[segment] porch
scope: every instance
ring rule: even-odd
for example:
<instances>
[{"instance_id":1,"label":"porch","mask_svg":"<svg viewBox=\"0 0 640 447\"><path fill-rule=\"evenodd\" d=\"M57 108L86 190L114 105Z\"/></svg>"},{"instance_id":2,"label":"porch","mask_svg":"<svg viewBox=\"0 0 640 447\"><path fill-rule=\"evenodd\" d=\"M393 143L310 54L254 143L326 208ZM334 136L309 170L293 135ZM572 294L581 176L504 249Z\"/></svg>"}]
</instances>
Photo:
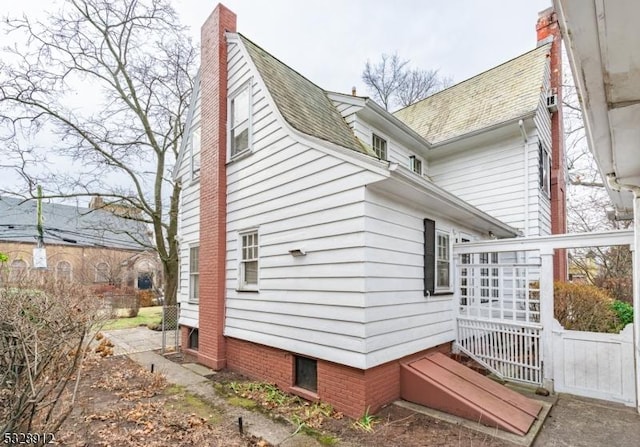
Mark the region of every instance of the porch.
<instances>
[{"instance_id":1,"label":"porch","mask_svg":"<svg viewBox=\"0 0 640 447\"><path fill-rule=\"evenodd\" d=\"M453 251L456 283L455 294L455 309L456 340L454 348L470 356L500 378L546 388L551 392L564 392L587 397L603 399L636 407L638 402L635 371L633 325L629 325L618 334L566 331L554 318L553 257L556 250L625 245L633 249L634 231L612 231L607 232L482 241L454 244ZM637 290L634 286L634 304L638 305Z\"/></svg>"}]
</instances>

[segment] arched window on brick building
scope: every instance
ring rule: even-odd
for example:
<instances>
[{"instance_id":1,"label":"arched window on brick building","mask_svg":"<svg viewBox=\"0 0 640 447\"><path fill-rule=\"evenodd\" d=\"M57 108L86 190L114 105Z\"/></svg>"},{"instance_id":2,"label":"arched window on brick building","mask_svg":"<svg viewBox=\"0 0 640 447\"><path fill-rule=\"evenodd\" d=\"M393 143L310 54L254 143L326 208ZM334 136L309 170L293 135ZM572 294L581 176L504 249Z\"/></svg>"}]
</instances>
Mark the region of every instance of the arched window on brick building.
<instances>
[{"instance_id":1,"label":"arched window on brick building","mask_svg":"<svg viewBox=\"0 0 640 447\"><path fill-rule=\"evenodd\" d=\"M64 281L71 281L72 277L72 268L71 264L67 261L61 261L57 263L56 270L56 279Z\"/></svg>"}]
</instances>

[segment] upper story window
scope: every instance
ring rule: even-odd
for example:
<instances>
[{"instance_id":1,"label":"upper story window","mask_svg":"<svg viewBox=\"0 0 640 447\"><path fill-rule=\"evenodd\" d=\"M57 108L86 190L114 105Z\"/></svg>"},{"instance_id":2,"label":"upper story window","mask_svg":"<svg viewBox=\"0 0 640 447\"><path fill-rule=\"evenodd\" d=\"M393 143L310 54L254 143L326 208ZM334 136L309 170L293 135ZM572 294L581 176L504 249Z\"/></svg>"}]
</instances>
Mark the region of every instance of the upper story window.
<instances>
[{"instance_id":1,"label":"upper story window","mask_svg":"<svg viewBox=\"0 0 640 447\"><path fill-rule=\"evenodd\" d=\"M189 255L189 302L198 302L199 298L199 247L195 246L190 248Z\"/></svg>"},{"instance_id":2,"label":"upper story window","mask_svg":"<svg viewBox=\"0 0 640 447\"><path fill-rule=\"evenodd\" d=\"M231 97L229 105L230 127L229 131L230 137L230 153L232 157L249 149L250 119L250 100L251 96L250 91L250 86L246 85Z\"/></svg>"},{"instance_id":3,"label":"upper story window","mask_svg":"<svg viewBox=\"0 0 640 447\"><path fill-rule=\"evenodd\" d=\"M387 141L375 134L373 134L372 139L372 147L378 158L382 160L387 160Z\"/></svg>"},{"instance_id":4,"label":"upper story window","mask_svg":"<svg viewBox=\"0 0 640 447\"><path fill-rule=\"evenodd\" d=\"M541 190L545 193L547 197L550 197L551 175L550 176L551 164L551 158L548 151L546 149L540 142L538 142L539 162L539 186Z\"/></svg>"},{"instance_id":5,"label":"upper story window","mask_svg":"<svg viewBox=\"0 0 640 447\"><path fill-rule=\"evenodd\" d=\"M258 234L257 230L252 230L240 234L240 249L241 253L239 270L240 284L239 283L240 289L253 290L257 290L258 282L258 263L259 249Z\"/></svg>"},{"instance_id":6,"label":"upper story window","mask_svg":"<svg viewBox=\"0 0 640 447\"><path fill-rule=\"evenodd\" d=\"M409 157L410 159L410 169L415 173L419 175L423 175L422 160L413 155Z\"/></svg>"},{"instance_id":7,"label":"upper story window","mask_svg":"<svg viewBox=\"0 0 640 447\"><path fill-rule=\"evenodd\" d=\"M191 160L191 164L192 178L198 178L200 171L200 160L201 138L201 128L199 127L194 129L191 136L191 151L192 155Z\"/></svg>"},{"instance_id":8,"label":"upper story window","mask_svg":"<svg viewBox=\"0 0 640 447\"><path fill-rule=\"evenodd\" d=\"M59 261L56 267L56 276L58 280L66 281L70 281L71 279L71 272L72 268L70 263L66 261Z\"/></svg>"}]
</instances>

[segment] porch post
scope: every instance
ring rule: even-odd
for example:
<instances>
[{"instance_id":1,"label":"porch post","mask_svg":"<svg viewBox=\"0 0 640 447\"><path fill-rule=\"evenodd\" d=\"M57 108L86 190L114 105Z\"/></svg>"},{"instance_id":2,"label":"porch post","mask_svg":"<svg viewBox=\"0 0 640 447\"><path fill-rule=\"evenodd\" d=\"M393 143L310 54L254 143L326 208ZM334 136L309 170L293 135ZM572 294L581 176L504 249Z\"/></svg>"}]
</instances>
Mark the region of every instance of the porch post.
<instances>
[{"instance_id":1,"label":"porch post","mask_svg":"<svg viewBox=\"0 0 640 447\"><path fill-rule=\"evenodd\" d=\"M540 283L540 310L542 329L541 341L542 351L543 387L551 393L554 393L553 368L553 335L554 303L554 293L553 282L554 278L553 259L554 249L540 249L541 262Z\"/></svg>"},{"instance_id":2,"label":"porch post","mask_svg":"<svg viewBox=\"0 0 640 447\"><path fill-rule=\"evenodd\" d=\"M459 281L459 265L461 257L454 249L453 256L453 283L454 287L453 304L453 309L452 309L454 333L455 338L452 347L452 351L455 355L459 353L458 344L458 333L459 335L457 318L460 311L460 291L461 289Z\"/></svg>"},{"instance_id":3,"label":"porch post","mask_svg":"<svg viewBox=\"0 0 640 447\"><path fill-rule=\"evenodd\" d=\"M635 374L636 372L636 409L640 414L640 189L635 188L634 191L633 207L634 213L634 243L631 247L633 256L632 259L633 284L634 334Z\"/></svg>"}]
</instances>

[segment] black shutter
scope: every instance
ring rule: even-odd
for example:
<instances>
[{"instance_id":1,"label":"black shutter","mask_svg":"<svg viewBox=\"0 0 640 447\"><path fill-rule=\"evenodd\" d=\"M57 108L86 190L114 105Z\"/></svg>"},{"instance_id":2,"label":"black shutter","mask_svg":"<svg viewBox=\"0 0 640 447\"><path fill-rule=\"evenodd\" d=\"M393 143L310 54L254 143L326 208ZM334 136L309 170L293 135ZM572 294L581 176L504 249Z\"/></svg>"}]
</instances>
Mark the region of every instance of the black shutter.
<instances>
[{"instance_id":1,"label":"black shutter","mask_svg":"<svg viewBox=\"0 0 640 447\"><path fill-rule=\"evenodd\" d=\"M434 293L435 279L435 221L428 219L424 219L424 297Z\"/></svg>"}]
</instances>

